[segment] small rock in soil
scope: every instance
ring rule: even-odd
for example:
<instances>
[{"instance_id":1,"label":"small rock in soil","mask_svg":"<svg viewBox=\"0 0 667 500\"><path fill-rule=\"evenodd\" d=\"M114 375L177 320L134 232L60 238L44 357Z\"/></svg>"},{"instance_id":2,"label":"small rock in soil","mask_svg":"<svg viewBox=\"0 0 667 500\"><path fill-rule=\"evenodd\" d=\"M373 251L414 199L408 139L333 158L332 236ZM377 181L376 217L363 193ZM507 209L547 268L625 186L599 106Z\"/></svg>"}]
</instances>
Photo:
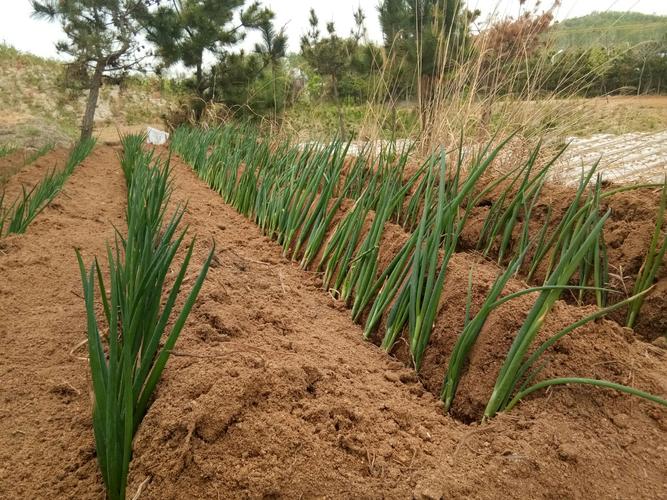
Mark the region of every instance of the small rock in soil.
<instances>
[{"instance_id":1,"label":"small rock in soil","mask_svg":"<svg viewBox=\"0 0 667 500\"><path fill-rule=\"evenodd\" d=\"M619 413L611 418L612 422L618 427L622 429L623 429L627 428L630 422L630 417L627 415L623 413Z\"/></svg>"},{"instance_id":2,"label":"small rock in soil","mask_svg":"<svg viewBox=\"0 0 667 500\"><path fill-rule=\"evenodd\" d=\"M564 443L559 446L558 451L558 455L561 460L568 462L577 462L577 451L573 446L566 443Z\"/></svg>"},{"instance_id":3,"label":"small rock in soil","mask_svg":"<svg viewBox=\"0 0 667 500\"><path fill-rule=\"evenodd\" d=\"M652 342L654 346L667 350L667 337L663 336L661 336L657 338Z\"/></svg>"},{"instance_id":4,"label":"small rock in soil","mask_svg":"<svg viewBox=\"0 0 667 500\"><path fill-rule=\"evenodd\" d=\"M431 485L427 485L417 484L413 493L413 500L440 500L444 498L442 494L438 489Z\"/></svg>"}]
</instances>

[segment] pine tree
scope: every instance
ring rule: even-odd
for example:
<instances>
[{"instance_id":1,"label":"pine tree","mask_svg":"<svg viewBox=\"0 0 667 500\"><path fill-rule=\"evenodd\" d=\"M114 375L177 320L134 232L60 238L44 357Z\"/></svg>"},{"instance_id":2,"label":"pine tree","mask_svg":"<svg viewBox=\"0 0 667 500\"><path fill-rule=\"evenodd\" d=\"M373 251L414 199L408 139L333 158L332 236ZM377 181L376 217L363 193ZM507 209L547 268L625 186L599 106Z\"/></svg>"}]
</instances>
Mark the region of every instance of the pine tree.
<instances>
[{"instance_id":1,"label":"pine tree","mask_svg":"<svg viewBox=\"0 0 667 500\"><path fill-rule=\"evenodd\" d=\"M398 62L397 67L402 69L396 78L402 80L404 86L416 85L423 129L427 126L431 104L434 94L436 80L452 69L465 55L470 37L468 28L471 22L479 15L479 11L471 12L465 8L463 0L382 0L378 7L379 18L386 50L391 53Z\"/></svg>"},{"instance_id":2,"label":"pine tree","mask_svg":"<svg viewBox=\"0 0 667 500\"><path fill-rule=\"evenodd\" d=\"M199 97L203 97L206 89L204 70L204 53L209 52L221 54L225 48L233 46L245 37L245 28L256 28L265 15L265 11L261 9L258 3L252 3L246 10L240 11L240 21L234 25L234 15L245 5L245 0L173 0L146 14L143 21L147 31L147 39L157 46L157 53L166 67L181 61L187 67L195 69L195 91Z\"/></svg>"},{"instance_id":3,"label":"pine tree","mask_svg":"<svg viewBox=\"0 0 667 500\"><path fill-rule=\"evenodd\" d=\"M285 57L287 48L287 37L284 26L277 33L273 23L274 13L268 10L265 10L261 19L257 25L261 35L261 43L255 44L255 52L261 56L264 62L265 66L270 66L272 78L272 86L274 119L277 119L278 110L277 97L277 75L281 59Z\"/></svg>"},{"instance_id":4,"label":"pine tree","mask_svg":"<svg viewBox=\"0 0 667 500\"><path fill-rule=\"evenodd\" d=\"M319 20L314 10L311 8L309 18L310 30L301 38L301 49L303 57L314 70L321 75L330 77L333 97L337 110L341 137L345 137L345 125L339 93L339 80L344 71L349 69L351 62L351 57L357 43L354 38L342 38L336 34L334 23L330 22L326 24L327 37L320 38L320 33L318 28Z\"/></svg>"},{"instance_id":5,"label":"pine tree","mask_svg":"<svg viewBox=\"0 0 667 500\"><path fill-rule=\"evenodd\" d=\"M89 138L92 134L99 92L105 73L124 71L136 66L140 59L137 54L141 47L136 40L141 28L137 20L139 15L147 9L152 0L31 0L34 17L60 23L68 39L56 44L58 51L72 57L75 63L93 70L88 85L89 92L81 125L81 140Z\"/></svg>"}]
</instances>

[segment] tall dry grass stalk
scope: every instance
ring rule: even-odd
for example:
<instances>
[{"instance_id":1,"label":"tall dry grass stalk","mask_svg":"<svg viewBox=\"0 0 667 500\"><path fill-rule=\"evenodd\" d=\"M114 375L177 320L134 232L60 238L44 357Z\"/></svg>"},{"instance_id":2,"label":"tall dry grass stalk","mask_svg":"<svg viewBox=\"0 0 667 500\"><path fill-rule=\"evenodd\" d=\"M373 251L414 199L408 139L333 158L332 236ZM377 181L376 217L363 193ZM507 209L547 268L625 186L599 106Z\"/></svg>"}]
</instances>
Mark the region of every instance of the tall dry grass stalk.
<instances>
[{"instance_id":1,"label":"tall dry grass stalk","mask_svg":"<svg viewBox=\"0 0 667 500\"><path fill-rule=\"evenodd\" d=\"M420 120L409 135L417 139L422 151L431 151L443 144L455 144L462 133L473 142L480 143L494 137L504 137L516 131L515 142L532 143L539 137L547 144L562 144L575 128L586 120L585 105L581 95L591 84L596 74L604 69L611 59L582 74L578 67L588 55L584 50L566 66L554 54L555 39L548 28L559 5L557 1L543 13L527 12L515 19L497 16L487 19L476 33L469 32L470 44L462 58L452 53L452 34L443 29L437 39L436 64L437 71L432 75L422 76L419 64L414 67L412 78ZM397 45L395 41L381 50L381 59L375 63L380 68L359 135L370 140L382 137L382 129L395 121L396 108L411 106L410 102L401 102L395 97L398 75L406 66L406 58L395 50ZM419 44L416 48L419 62L422 48Z\"/></svg>"},{"instance_id":2,"label":"tall dry grass stalk","mask_svg":"<svg viewBox=\"0 0 667 500\"><path fill-rule=\"evenodd\" d=\"M423 41L418 35L415 40L416 64L408 60L400 42L401 32L392 40L372 51L374 69L368 80L369 97L364 106L364 117L354 138L360 141L373 141L390 138L416 140L419 147L414 151L426 154L441 146L456 145L462 133L467 144L478 144L515 133L513 141L505 152L527 153L539 138L547 145L561 146L574 131L581 128L589 118L583 92L613 59L587 66L591 70L583 72L579 69L588 57L587 51L580 51L575 59L554 56L555 37L550 29L558 4L557 0L551 7L541 12L524 8L523 13L516 18L499 15L498 11L468 30L469 44L463 49L453 40L461 34L441 27L428 27L438 33L433 75L422 75ZM249 105L233 110L221 103L207 102L198 121L192 110L184 107L181 122L203 125L214 125L254 116L261 130L276 141L291 138L303 142L312 140L329 141L332 134L316 124L291 123L289 112L279 116L259 116ZM405 116L406 112L419 114L418 120L399 123L401 111ZM601 42L607 33L600 31L598 36ZM406 81L414 82L406 91ZM552 151L547 147L542 150L550 155ZM403 95L398 97L402 85Z\"/></svg>"}]
</instances>

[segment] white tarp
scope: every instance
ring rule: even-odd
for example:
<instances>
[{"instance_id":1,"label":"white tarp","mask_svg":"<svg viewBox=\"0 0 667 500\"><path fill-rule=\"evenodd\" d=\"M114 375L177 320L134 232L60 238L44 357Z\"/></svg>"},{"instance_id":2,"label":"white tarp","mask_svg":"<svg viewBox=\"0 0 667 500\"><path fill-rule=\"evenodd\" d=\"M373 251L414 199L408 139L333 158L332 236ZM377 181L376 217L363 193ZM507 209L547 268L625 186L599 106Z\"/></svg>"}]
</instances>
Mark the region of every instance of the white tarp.
<instances>
[{"instance_id":1,"label":"white tarp","mask_svg":"<svg viewBox=\"0 0 667 500\"><path fill-rule=\"evenodd\" d=\"M155 145L164 145L169 138L169 133L150 127L147 127L147 143Z\"/></svg>"}]
</instances>

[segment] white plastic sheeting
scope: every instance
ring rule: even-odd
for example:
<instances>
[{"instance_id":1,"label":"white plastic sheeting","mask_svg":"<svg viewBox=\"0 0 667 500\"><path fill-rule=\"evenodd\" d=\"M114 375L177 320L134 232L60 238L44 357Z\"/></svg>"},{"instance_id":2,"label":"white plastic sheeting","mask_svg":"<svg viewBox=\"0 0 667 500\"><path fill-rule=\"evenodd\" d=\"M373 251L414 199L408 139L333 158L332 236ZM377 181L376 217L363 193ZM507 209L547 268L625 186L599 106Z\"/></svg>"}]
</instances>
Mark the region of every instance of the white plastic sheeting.
<instances>
[{"instance_id":1,"label":"white plastic sheeting","mask_svg":"<svg viewBox=\"0 0 667 500\"><path fill-rule=\"evenodd\" d=\"M168 141L169 137L168 133L148 126L147 131L147 143L155 145L164 145Z\"/></svg>"}]
</instances>

